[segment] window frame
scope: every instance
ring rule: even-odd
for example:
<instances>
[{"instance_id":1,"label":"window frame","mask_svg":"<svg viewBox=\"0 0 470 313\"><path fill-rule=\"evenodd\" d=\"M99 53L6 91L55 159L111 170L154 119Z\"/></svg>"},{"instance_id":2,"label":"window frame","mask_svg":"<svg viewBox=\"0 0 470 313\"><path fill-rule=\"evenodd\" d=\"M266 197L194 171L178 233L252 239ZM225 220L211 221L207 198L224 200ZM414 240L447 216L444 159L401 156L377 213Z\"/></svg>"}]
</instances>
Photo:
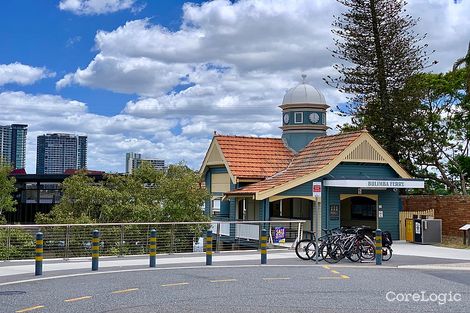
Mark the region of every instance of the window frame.
<instances>
[{"instance_id":1,"label":"window frame","mask_svg":"<svg viewBox=\"0 0 470 313\"><path fill-rule=\"evenodd\" d=\"M304 116L303 112L294 112L294 124L303 124ZM298 121L297 117L300 116L300 121Z\"/></svg>"}]
</instances>

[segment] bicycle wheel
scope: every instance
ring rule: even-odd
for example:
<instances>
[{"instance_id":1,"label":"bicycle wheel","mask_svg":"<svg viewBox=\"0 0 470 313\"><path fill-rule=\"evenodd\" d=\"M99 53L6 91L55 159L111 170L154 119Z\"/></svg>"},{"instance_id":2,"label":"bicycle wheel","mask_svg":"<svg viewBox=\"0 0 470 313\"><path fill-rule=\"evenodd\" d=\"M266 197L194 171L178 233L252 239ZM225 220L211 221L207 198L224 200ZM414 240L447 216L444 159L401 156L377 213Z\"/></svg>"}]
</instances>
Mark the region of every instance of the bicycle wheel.
<instances>
[{"instance_id":1,"label":"bicycle wheel","mask_svg":"<svg viewBox=\"0 0 470 313\"><path fill-rule=\"evenodd\" d=\"M375 258L375 246L367 241L363 239L359 245L359 251L360 259L371 260Z\"/></svg>"},{"instance_id":2,"label":"bicycle wheel","mask_svg":"<svg viewBox=\"0 0 470 313\"><path fill-rule=\"evenodd\" d=\"M322 259L329 263L338 263L344 256L340 249L337 245L333 244L326 244L321 246L321 251L319 251L321 256L322 256Z\"/></svg>"},{"instance_id":3,"label":"bicycle wheel","mask_svg":"<svg viewBox=\"0 0 470 313\"><path fill-rule=\"evenodd\" d=\"M391 247L386 246L388 247L383 247L382 250L382 259L383 261L387 261L391 259L392 255L392 251Z\"/></svg>"},{"instance_id":4,"label":"bicycle wheel","mask_svg":"<svg viewBox=\"0 0 470 313\"><path fill-rule=\"evenodd\" d=\"M310 258L310 254L307 249L309 245L310 243L311 245L311 240L309 239L302 239L304 240L300 240L296 245L295 250L296 254L300 259L305 260L309 260ZM314 255L315 253L315 248L314 247L313 253ZM312 246L315 247L314 245Z\"/></svg>"},{"instance_id":5,"label":"bicycle wheel","mask_svg":"<svg viewBox=\"0 0 470 313\"><path fill-rule=\"evenodd\" d=\"M348 251L347 255L346 255L349 260L353 262L358 262L360 259L359 245L358 244L354 244L351 248L350 251Z\"/></svg>"},{"instance_id":6,"label":"bicycle wheel","mask_svg":"<svg viewBox=\"0 0 470 313\"><path fill-rule=\"evenodd\" d=\"M309 257L309 259L314 260L315 260L316 250L316 245L314 241L312 241L307 245L306 250L306 252ZM321 260L321 256L319 253L319 260Z\"/></svg>"}]
</instances>

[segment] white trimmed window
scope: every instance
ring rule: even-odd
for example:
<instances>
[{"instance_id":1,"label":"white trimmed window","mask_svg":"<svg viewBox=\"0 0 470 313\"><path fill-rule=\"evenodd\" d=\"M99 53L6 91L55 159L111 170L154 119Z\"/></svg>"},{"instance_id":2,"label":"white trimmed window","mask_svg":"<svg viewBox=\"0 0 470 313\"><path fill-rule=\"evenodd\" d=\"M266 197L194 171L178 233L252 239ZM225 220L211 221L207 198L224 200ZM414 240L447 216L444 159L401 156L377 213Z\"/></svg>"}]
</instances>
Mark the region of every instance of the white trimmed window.
<instances>
[{"instance_id":1,"label":"white trimmed window","mask_svg":"<svg viewBox=\"0 0 470 313\"><path fill-rule=\"evenodd\" d=\"M294 115L294 122L295 124L299 124L303 123L303 112L295 112Z\"/></svg>"},{"instance_id":2,"label":"white trimmed window","mask_svg":"<svg viewBox=\"0 0 470 313\"><path fill-rule=\"evenodd\" d=\"M220 213L221 201L221 199L213 199L212 202L212 214L215 215Z\"/></svg>"}]
</instances>

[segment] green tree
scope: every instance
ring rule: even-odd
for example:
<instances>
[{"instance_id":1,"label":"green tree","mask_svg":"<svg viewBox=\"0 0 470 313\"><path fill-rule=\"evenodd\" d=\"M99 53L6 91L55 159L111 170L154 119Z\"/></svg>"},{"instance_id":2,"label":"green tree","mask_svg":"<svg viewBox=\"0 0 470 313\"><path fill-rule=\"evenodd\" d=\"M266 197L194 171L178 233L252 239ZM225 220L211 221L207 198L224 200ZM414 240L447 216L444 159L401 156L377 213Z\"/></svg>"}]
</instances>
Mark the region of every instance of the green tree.
<instances>
[{"instance_id":1,"label":"green tree","mask_svg":"<svg viewBox=\"0 0 470 313\"><path fill-rule=\"evenodd\" d=\"M87 176L83 173L79 173L64 180L62 187L63 195L59 204L55 205L49 214L44 214L40 213L36 215L36 222L41 223L91 223L100 221L101 217L101 206L106 202L108 194L101 182L99 183L94 182L93 178Z\"/></svg>"},{"instance_id":2,"label":"green tree","mask_svg":"<svg viewBox=\"0 0 470 313\"><path fill-rule=\"evenodd\" d=\"M199 187L199 174L182 164L172 165L165 171L157 171L149 164L143 163L142 167L138 169L131 175L123 175L115 174L107 175L103 181L97 182L83 174L78 174L65 179L63 186L63 196L59 204L55 206L49 214L37 214L37 221L44 223L52 223L135 222L188 221L207 221L200 206L209 196L206 190Z\"/></svg>"},{"instance_id":3,"label":"green tree","mask_svg":"<svg viewBox=\"0 0 470 313\"><path fill-rule=\"evenodd\" d=\"M404 101L402 90L407 80L414 75L421 72L427 65L429 60L426 50L426 45L420 45L421 40L425 37L415 33L413 29L417 21L407 14L405 8L407 2L401 1L377 0L336 0L346 7L346 11L334 19L332 32L336 35L333 55L341 62L333 66L339 73L339 77L333 78L329 76L325 79L326 83L349 95L347 108L343 109L339 108L344 114L352 115L352 125L346 125L343 130L359 129L366 128L396 160L400 160L400 154L403 149L402 139L405 131L402 126L404 122L408 120L413 112L415 103Z\"/></svg>"},{"instance_id":4,"label":"green tree","mask_svg":"<svg viewBox=\"0 0 470 313\"><path fill-rule=\"evenodd\" d=\"M11 171L11 167L0 165L0 223L5 223L5 215L4 217L5 212L14 212L16 209L16 202L12 194L16 191L15 183L15 179L9 175Z\"/></svg>"},{"instance_id":5,"label":"green tree","mask_svg":"<svg viewBox=\"0 0 470 313\"><path fill-rule=\"evenodd\" d=\"M465 70L460 70L442 74L419 74L410 79L407 85L407 93L417 104L417 108L404 126L407 131L403 139L406 144L407 148L404 152L406 161L413 170L415 176L432 180L439 184L443 184L452 193L460 192L466 195L469 162L468 154L470 126L461 119L468 114L468 108L465 104L464 100L466 96L464 91L465 81Z\"/></svg>"}]
</instances>

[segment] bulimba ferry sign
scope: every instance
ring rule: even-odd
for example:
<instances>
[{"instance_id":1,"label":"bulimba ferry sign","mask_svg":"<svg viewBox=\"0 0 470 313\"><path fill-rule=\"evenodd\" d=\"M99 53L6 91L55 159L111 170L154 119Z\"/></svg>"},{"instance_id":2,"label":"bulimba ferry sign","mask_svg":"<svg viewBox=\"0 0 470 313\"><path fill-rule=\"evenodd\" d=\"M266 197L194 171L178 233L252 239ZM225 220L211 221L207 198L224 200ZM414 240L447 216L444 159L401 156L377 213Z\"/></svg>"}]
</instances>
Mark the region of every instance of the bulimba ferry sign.
<instances>
[{"instance_id":1,"label":"bulimba ferry sign","mask_svg":"<svg viewBox=\"0 0 470 313\"><path fill-rule=\"evenodd\" d=\"M333 187L354 187L367 189L368 188L372 189L379 188L381 189L386 188L407 188L411 189L416 188L424 188L424 181L419 179L395 180L388 180L352 179L351 180L345 179L330 179L323 181L324 186Z\"/></svg>"}]
</instances>

